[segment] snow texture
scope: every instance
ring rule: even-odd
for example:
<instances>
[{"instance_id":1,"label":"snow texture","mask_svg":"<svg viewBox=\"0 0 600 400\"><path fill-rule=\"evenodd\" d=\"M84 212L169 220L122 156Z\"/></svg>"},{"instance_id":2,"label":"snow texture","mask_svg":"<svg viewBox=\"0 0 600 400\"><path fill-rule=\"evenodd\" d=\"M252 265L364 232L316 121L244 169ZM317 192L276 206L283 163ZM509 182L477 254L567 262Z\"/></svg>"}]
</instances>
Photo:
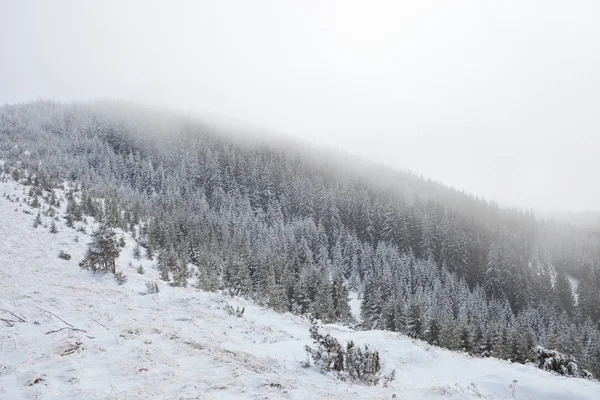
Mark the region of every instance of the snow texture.
<instances>
[{"instance_id":1,"label":"snow texture","mask_svg":"<svg viewBox=\"0 0 600 400\"><path fill-rule=\"evenodd\" d=\"M391 332L381 331L355 331L340 325L325 325L324 330L342 341L352 340L359 345L367 344L380 352L385 373L396 370L395 379L388 388L356 385L340 382L305 365L307 357L303 346L310 344L308 320L289 314L279 314L239 298L187 288L173 288L158 279L155 262L134 260L134 242L129 236L118 260L117 270L125 273L130 279L119 287L110 274L94 274L80 269L78 263L84 256L93 226L86 226L87 236L58 222L58 234L49 233L50 217L42 217L44 227L32 228L36 212L23 203L10 201L2 194L24 198L26 188L13 182L0 184L0 310L0 318L15 322L0 322L0 399L361 399L539 399L590 400L600 398L600 384L593 381L557 376L530 365L513 364L495 359L480 359L436 348ZM146 284L158 281L159 293L145 295ZM227 305L246 309L242 317L228 314ZM70 261L58 258L60 250L72 255ZM145 274L135 272L142 263ZM355 296L352 311L357 312ZM513 396L512 383L517 381Z\"/></svg>"},{"instance_id":2,"label":"snow texture","mask_svg":"<svg viewBox=\"0 0 600 400\"><path fill-rule=\"evenodd\" d=\"M573 295L574 300L574 304L577 305L579 300L578 292L579 280L571 276L567 276Z\"/></svg>"}]
</instances>

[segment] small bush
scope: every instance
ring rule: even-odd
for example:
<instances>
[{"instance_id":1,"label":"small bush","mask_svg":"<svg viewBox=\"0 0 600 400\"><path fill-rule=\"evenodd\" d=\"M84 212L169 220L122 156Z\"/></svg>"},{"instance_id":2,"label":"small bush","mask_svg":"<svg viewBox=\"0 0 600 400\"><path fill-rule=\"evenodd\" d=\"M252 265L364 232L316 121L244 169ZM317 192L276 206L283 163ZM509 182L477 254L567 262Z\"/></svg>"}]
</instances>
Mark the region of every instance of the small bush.
<instances>
[{"instance_id":1,"label":"small bush","mask_svg":"<svg viewBox=\"0 0 600 400\"><path fill-rule=\"evenodd\" d=\"M135 259L139 261L141 258L141 250L139 244L136 244L136 245L133 250L133 255Z\"/></svg>"},{"instance_id":2,"label":"small bush","mask_svg":"<svg viewBox=\"0 0 600 400\"><path fill-rule=\"evenodd\" d=\"M375 350L371 350L368 346L361 347L355 346L352 341L348 342L345 347L335 338L329 334L325 335L320 333L316 322L313 322L310 331L310 336L316 346L316 349L306 345L305 349L315 365L323 372L333 372L337 379L371 385L377 385L381 383L385 386L394 379L395 371L385 376L381 376L382 365L380 359L379 352Z\"/></svg>"},{"instance_id":3,"label":"small bush","mask_svg":"<svg viewBox=\"0 0 600 400\"><path fill-rule=\"evenodd\" d=\"M69 260L71 259L71 255L67 253L62 250L61 250L58 255L58 257L65 260Z\"/></svg>"},{"instance_id":4,"label":"small bush","mask_svg":"<svg viewBox=\"0 0 600 400\"><path fill-rule=\"evenodd\" d=\"M56 225L54 221L51 224L50 229L50 233L54 234L58 233L58 230Z\"/></svg>"},{"instance_id":5,"label":"small bush","mask_svg":"<svg viewBox=\"0 0 600 400\"><path fill-rule=\"evenodd\" d=\"M243 317L243 315L245 311L245 307L241 308L237 307L235 309L231 306L227 304L225 308L229 315L237 316L239 318Z\"/></svg>"},{"instance_id":6,"label":"small bush","mask_svg":"<svg viewBox=\"0 0 600 400\"><path fill-rule=\"evenodd\" d=\"M589 379L593 379L592 374L588 371L579 368L576 360L566 355L555 350L546 349L541 346L536 346L534 350L538 357L538 367L541 369L557 373L561 375L584 378Z\"/></svg>"},{"instance_id":7,"label":"small bush","mask_svg":"<svg viewBox=\"0 0 600 400\"><path fill-rule=\"evenodd\" d=\"M146 294L154 294L159 293L159 288L157 282L147 282L146 285Z\"/></svg>"},{"instance_id":8,"label":"small bush","mask_svg":"<svg viewBox=\"0 0 600 400\"><path fill-rule=\"evenodd\" d=\"M142 275L146 272L145 271L142 265L139 265L137 269L137 273L139 274L143 274Z\"/></svg>"},{"instance_id":9,"label":"small bush","mask_svg":"<svg viewBox=\"0 0 600 400\"><path fill-rule=\"evenodd\" d=\"M36 228L40 225L42 224L41 215L39 211L38 214L37 214L33 224L33 227Z\"/></svg>"},{"instance_id":10,"label":"small bush","mask_svg":"<svg viewBox=\"0 0 600 400\"><path fill-rule=\"evenodd\" d=\"M38 198L36 195L31 202L30 205L33 208L38 208L40 207L40 203Z\"/></svg>"},{"instance_id":11,"label":"small bush","mask_svg":"<svg viewBox=\"0 0 600 400\"><path fill-rule=\"evenodd\" d=\"M122 285L127 282L127 276L120 271L114 275L114 277L115 281L119 284L117 285Z\"/></svg>"}]
</instances>

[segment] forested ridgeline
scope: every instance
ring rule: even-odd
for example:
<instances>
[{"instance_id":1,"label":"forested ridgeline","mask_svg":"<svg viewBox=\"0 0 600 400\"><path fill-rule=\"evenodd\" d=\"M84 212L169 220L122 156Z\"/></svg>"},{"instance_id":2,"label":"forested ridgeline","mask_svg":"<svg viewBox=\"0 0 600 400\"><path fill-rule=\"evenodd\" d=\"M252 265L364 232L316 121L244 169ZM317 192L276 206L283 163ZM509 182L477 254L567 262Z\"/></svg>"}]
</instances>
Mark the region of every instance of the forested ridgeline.
<instances>
[{"instance_id":1,"label":"forested ridgeline","mask_svg":"<svg viewBox=\"0 0 600 400\"><path fill-rule=\"evenodd\" d=\"M38 196L51 196L52 190L67 182L69 188L67 221L81 221L87 216L134 233L144 257L155 258L163 279L176 286L195 285L204 290L223 290L252 298L279 311L309 313L326 321L352 322L348 298L349 289L361 293L363 327L399 331L443 347L523 362L533 359L535 345L559 350L576 358L583 367L600 377L600 236L597 231L582 230L566 224L535 219L533 213L504 208L409 173L400 172L306 147L294 151L288 144L219 134L218 129L186 116L125 103L59 104L50 101L0 107L0 168L15 179L32 186L32 202Z\"/></svg>"}]
</instances>

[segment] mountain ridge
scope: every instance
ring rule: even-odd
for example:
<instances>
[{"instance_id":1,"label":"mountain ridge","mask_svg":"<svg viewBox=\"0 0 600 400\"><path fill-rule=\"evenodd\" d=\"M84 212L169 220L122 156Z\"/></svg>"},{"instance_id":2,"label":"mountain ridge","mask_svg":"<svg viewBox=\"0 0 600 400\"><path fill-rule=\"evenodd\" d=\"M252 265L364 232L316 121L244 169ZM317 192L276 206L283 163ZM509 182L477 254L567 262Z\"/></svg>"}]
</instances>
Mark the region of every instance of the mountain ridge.
<instances>
[{"instance_id":1,"label":"mountain ridge","mask_svg":"<svg viewBox=\"0 0 600 400\"><path fill-rule=\"evenodd\" d=\"M275 150L251 143L245 147L209 131L201 124L169 114L112 103L101 105L45 102L0 108L0 158L5 159L1 168L15 180L31 186L31 202L67 181L74 191L69 195L67 220L71 223L89 216L133 234L146 259L157 259L162 279L173 286L187 286L194 278L202 290L228 290L283 312L310 314L329 322L349 320L348 289L361 292L361 316L365 327L401 332L443 347L523 362L534 358L533 345L550 347L575 356L583 366L598 375L600 371L598 342L600 313L600 247L598 237L574 227L536 219L533 213L500 208L406 174L401 182L385 178L375 181L358 165L362 176L315 153L309 154L280 148ZM568 279L577 279L577 303Z\"/></svg>"},{"instance_id":2,"label":"mountain ridge","mask_svg":"<svg viewBox=\"0 0 600 400\"><path fill-rule=\"evenodd\" d=\"M44 199L36 208L27 203L29 187L4 179L0 183L0 215L5 223L0 225L0 280L12 283L0 293L0 308L15 314L21 321L6 313L0 316L15 319L13 324L0 326L0 397L7 399L35 398L40 399L168 399L329 398L402 399L538 399L546 398L591 400L600 390L598 382L555 376L530 365L513 364L493 359L476 358L430 346L423 342L387 331L354 331L342 325L324 325L326 331L340 338L367 344L380 351L386 372L396 368L396 378L388 388L349 384L321 374L311 366L306 369L303 345L310 344L308 319L290 313L280 314L240 297L170 286L160 280L155 261L135 259L134 252L136 242L129 233L118 231L126 240L116 265L129 278L121 287L107 274L93 274L78 267L97 223L89 217L69 228L64 218L41 216L42 224L34 228L36 211L50 207ZM56 197L62 204L56 216L67 215L66 191L56 191ZM228 314L227 306L246 308L243 318ZM159 293L147 294L146 283L158 283ZM73 256L69 261L56 257L61 251ZM50 233L50 224L57 224L57 234ZM139 265L143 265L144 275L138 272Z\"/></svg>"}]
</instances>

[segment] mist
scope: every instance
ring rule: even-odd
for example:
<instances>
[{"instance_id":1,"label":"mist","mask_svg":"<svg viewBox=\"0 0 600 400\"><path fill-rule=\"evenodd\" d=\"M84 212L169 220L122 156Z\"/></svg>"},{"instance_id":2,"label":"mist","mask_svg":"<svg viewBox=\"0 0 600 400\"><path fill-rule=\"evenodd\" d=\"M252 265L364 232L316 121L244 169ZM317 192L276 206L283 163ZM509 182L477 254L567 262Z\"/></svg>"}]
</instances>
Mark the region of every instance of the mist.
<instances>
[{"instance_id":1,"label":"mist","mask_svg":"<svg viewBox=\"0 0 600 400\"><path fill-rule=\"evenodd\" d=\"M286 2L276 1L173 1L85 1L1 1L0 6L0 104L40 99L75 100L113 99L139 101L172 107L197 114L239 121L357 155L398 168L407 169L505 205L542 210L580 210L600 208L600 188L595 179L600 167L600 140L598 112L600 108L600 4L593 1L454 1L393 2L319 1Z\"/></svg>"}]
</instances>

